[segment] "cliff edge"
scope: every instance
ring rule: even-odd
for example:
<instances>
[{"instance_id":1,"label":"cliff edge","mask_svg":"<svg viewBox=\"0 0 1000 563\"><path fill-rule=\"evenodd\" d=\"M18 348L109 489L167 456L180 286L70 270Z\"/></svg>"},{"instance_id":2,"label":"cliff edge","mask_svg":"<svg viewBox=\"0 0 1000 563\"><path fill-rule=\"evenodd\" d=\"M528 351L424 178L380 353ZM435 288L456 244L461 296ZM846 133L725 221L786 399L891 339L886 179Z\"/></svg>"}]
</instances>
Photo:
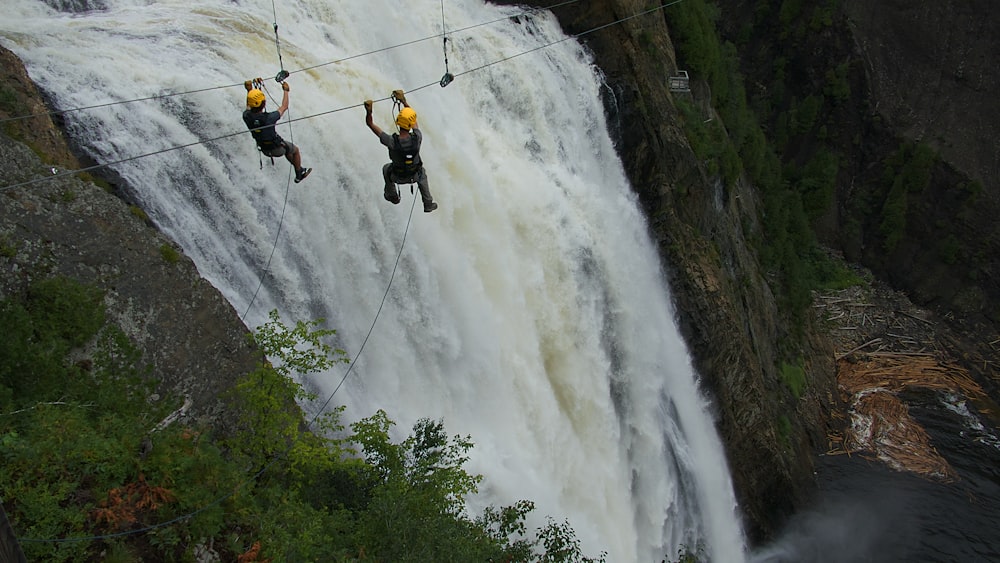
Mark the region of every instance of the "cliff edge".
<instances>
[{"instance_id":1,"label":"cliff edge","mask_svg":"<svg viewBox=\"0 0 1000 563\"><path fill-rule=\"evenodd\" d=\"M152 367L151 376L160 381L160 393L191 398L190 416L218 419L221 411L220 393L253 368L258 358L247 337L248 331L233 308L213 286L201 277L192 261L146 220L144 213L95 183L87 174L65 174L82 168L15 54L0 48L0 119L24 116L34 117L4 122L0 137L0 185L6 186L0 194L0 298L25 289L34 278L65 276L103 289L109 321L121 327L143 354L142 362Z\"/></svg>"}]
</instances>

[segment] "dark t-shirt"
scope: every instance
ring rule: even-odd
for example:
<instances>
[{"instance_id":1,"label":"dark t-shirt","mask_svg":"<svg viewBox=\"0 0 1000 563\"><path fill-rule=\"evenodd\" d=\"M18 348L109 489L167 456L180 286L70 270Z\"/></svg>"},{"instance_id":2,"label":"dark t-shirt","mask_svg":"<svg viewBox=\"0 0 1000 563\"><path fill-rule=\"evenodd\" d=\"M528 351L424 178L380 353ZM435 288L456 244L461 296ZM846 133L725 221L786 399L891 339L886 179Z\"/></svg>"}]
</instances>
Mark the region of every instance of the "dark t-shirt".
<instances>
[{"instance_id":1,"label":"dark t-shirt","mask_svg":"<svg viewBox=\"0 0 1000 563\"><path fill-rule=\"evenodd\" d=\"M281 117L281 115L278 111L268 112L253 112L247 109L243 115L243 119L251 132L258 145L265 151L279 147L282 143L282 138L278 135L274 126Z\"/></svg>"},{"instance_id":2,"label":"dark t-shirt","mask_svg":"<svg viewBox=\"0 0 1000 563\"><path fill-rule=\"evenodd\" d=\"M406 139L383 131L379 136L380 142L388 148L390 159L394 165L393 170L398 174L412 174L419 170L422 164L419 154L422 141L422 134L419 129L414 128ZM396 143L397 137L399 141L398 149Z\"/></svg>"}]
</instances>

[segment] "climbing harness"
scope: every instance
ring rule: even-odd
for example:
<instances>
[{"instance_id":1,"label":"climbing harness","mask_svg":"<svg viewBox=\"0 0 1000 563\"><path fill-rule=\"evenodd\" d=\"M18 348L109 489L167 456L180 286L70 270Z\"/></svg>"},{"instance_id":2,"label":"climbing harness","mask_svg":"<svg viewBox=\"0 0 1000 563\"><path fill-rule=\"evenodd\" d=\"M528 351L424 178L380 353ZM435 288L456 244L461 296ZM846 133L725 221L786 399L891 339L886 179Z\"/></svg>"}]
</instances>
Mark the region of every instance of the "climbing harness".
<instances>
[{"instance_id":1,"label":"climbing harness","mask_svg":"<svg viewBox=\"0 0 1000 563\"><path fill-rule=\"evenodd\" d=\"M269 127L267 132L264 127L253 127L261 124L258 118L248 122L246 115L244 118L250 130L259 154L260 169L263 170L263 157L265 154L263 145L274 145L278 136L273 127ZM248 106L259 107L266 99L263 91L266 89L263 79L258 77L251 80L250 85L251 89L248 93ZM267 154L271 160L272 166L274 165L274 156Z\"/></svg>"},{"instance_id":2,"label":"climbing harness","mask_svg":"<svg viewBox=\"0 0 1000 563\"><path fill-rule=\"evenodd\" d=\"M445 68L445 73L438 84L443 88L444 88L454 80L454 76L449 72L448 65L447 44L448 42L447 31L445 23L443 0L441 0L442 27L443 49Z\"/></svg>"}]
</instances>

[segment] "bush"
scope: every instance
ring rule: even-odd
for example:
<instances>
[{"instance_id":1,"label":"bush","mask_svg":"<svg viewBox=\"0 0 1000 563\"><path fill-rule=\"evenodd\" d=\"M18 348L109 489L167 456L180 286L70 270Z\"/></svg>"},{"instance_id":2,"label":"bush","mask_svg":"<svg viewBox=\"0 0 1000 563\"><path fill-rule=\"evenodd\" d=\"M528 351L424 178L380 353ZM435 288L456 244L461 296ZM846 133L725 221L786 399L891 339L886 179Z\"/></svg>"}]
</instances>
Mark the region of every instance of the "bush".
<instances>
[{"instance_id":1,"label":"bush","mask_svg":"<svg viewBox=\"0 0 1000 563\"><path fill-rule=\"evenodd\" d=\"M0 345L0 483L9 517L29 560L51 561L118 560L167 561L193 560L195 547L208 542L225 561L339 561L364 559L407 562L432 560L573 562L602 561L584 557L570 524L552 521L527 537L524 522L534 505L524 500L510 507L488 508L479 519L465 516L465 496L475 492L483 477L465 472L471 438L447 435L442 421L419 420L408 438L393 444L388 435L393 422L381 411L352 425L352 435L339 424L340 408L317 418L310 433L295 402L315 399L296 382L297 375L328 369L345 361L345 354L321 342L335 332L318 328L319 320L286 327L274 311L253 338L265 354L259 366L239 383L230 397L239 422L232 435L217 440L206 427L158 424L180 401L147 401L154 386L137 350L119 329L104 325L101 293L62 278L35 283L24 295L0 302L0 322L15 330ZM91 358L70 365L69 354L80 355L85 344ZM25 384L23 374L31 373L44 383ZM53 320L74 310L63 327Z\"/></svg>"},{"instance_id":2,"label":"bush","mask_svg":"<svg viewBox=\"0 0 1000 563\"><path fill-rule=\"evenodd\" d=\"M796 399L800 398L807 384L806 374L800 358L795 364L790 364L786 362L782 362L780 370L781 380L792 392Z\"/></svg>"}]
</instances>

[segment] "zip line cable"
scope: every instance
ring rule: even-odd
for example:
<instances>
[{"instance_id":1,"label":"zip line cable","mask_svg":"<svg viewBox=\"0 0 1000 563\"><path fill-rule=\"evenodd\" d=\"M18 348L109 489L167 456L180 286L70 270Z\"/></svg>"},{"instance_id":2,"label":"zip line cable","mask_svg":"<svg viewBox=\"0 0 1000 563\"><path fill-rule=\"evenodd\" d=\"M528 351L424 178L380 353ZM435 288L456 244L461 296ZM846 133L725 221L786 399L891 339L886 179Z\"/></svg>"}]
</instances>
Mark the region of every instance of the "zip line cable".
<instances>
[{"instance_id":1,"label":"zip line cable","mask_svg":"<svg viewBox=\"0 0 1000 563\"><path fill-rule=\"evenodd\" d=\"M445 73L442 77L439 83L442 88L445 87L453 81L454 77L450 72L448 68L448 59L447 46L448 40L446 22L445 24L444 0L441 0L440 4L441 6L442 34L442 43L445 68Z\"/></svg>"},{"instance_id":2,"label":"zip line cable","mask_svg":"<svg viewBox=\"0 0 1000 563\"><path fill-rule=\"evenodd\" d=\"M138 534L160 529L191 518L201 513L235 495L244 485L256 479L290 452L294 443L246 480L240 483L231 491L200 508L170 520L139 529L102 535L72 538L46 539L32 538L17 538L18 541L29 543L64 543L102 540ZM408 219L388 284L370 327L357 353L336 387L306 425L307 429L319 418L350 375L356 362L361 355L379 319L396 274L411 223L417 195L414 194ZM480 70L544 48L616 25L635 18L655 12L680 3L685 0L675 0L668 3L562 39L459 73L459 76ZM139 156L107 164L59 174L55 177L86 171L140 158ZM362 103L300 118L291 121L306 119L362 106ZM159 151L141 156L148 156L194 145L207 141L202 141ZM217 137L208 141L235 136L240 132ZM411 90L417 91L438 83L430 83ZM0 188L2 192L19 185ZM279 236L282 221L279 221ZM383 98L377 101L383 101L390 98ZM274 248L270 254L273 258ZM286 204L288 192L286 188ZM282 219L284 215L283 206ZM275 247L277 243L276 234Z\"/></svg>"},{"instance_id":3,"label":"zip line cable","mask_svg":"<svg viewBox=\"0 0 1000 563\"><path fill-rule=\"evenodd\" d=\"M168 98L231 88L242 85L242 82L179 92L152 95L139 98L104 103L61 110L54 110L32 114L10 117L0 118L0 124L39 117L65 114L138 102L160 100ZM286 71L289 75L344 62L355 59L442 37L445 33L439 33L433 35L361 53L291 71ZM464 32L514 18L533 14L540 11L553 9L578 2L581 0L567 0L545 7L531 8L519 13L453 30L452 34ZM279 45L279 63L281 58ZM277 28L275 31L277 45Z\"/></svg>"},{"instance_id":4,"label":"zip line cable","mask_svg":"<svg viewBox=\"0 0 1000 563\"><path fill-rule=\"evenodd\" d=\"M46 539L36 538L16 538L19 542L28 543L71 543L85 541L94 541L111 539L144 533L167 527L192 518L232 497L245 485L255 480L288 454L295 445L294 441L280 454L275 456L266 464L247 479L239 483L229 492L217 498L205 505L191 512L160 523L149 525L139 529L100 535L71 538ZM351 373L356 362L363 352L383 309L396 274L412 220L417 197L414 193L408 218L386 289L371 325L354 358L335 389L312 417L306 425L307 429L311 427L322 414Z\"/></svg>"},{"instance_id":5,"label":"zip line cable","mask_svg":"<svg viewBox=\"0 0 1000 563\"><path fill-rule=\"evenodd\" d=\"M275 44L278 56L279 64L279 68L283 73L284 69L283 62L281 54L280 43L278 32L278 27L276 9L274 0L272 0L272 9L274 20L273 26L275 37Z\"/></svg>"},{"instance_id":6,"label":"zip line cable","mask_svg":"<svg viewBox=\"0 0 1000 563\"><path fill-rule=\"evenodd\" d=\"M248 133L248 131L238 131L203 140L162 149L105 163L74 170L65 171L1 187L0 192L75 174L92 171L176 150L216 141ZM648 14L656 12L683 2L685 0L675 0L670 2L570 36L538 46L528 50L457 73L455 77L466 75L563 42L581 37ZM286 120L289 124L294 122L311 119L351 109L363 107L363 103L358 103L329 110L297 118ZM440 83L432 82L407 90L412 93ZM374 100L376 102L391 100L391 96Z\"/></svg>"}]
</instances>

